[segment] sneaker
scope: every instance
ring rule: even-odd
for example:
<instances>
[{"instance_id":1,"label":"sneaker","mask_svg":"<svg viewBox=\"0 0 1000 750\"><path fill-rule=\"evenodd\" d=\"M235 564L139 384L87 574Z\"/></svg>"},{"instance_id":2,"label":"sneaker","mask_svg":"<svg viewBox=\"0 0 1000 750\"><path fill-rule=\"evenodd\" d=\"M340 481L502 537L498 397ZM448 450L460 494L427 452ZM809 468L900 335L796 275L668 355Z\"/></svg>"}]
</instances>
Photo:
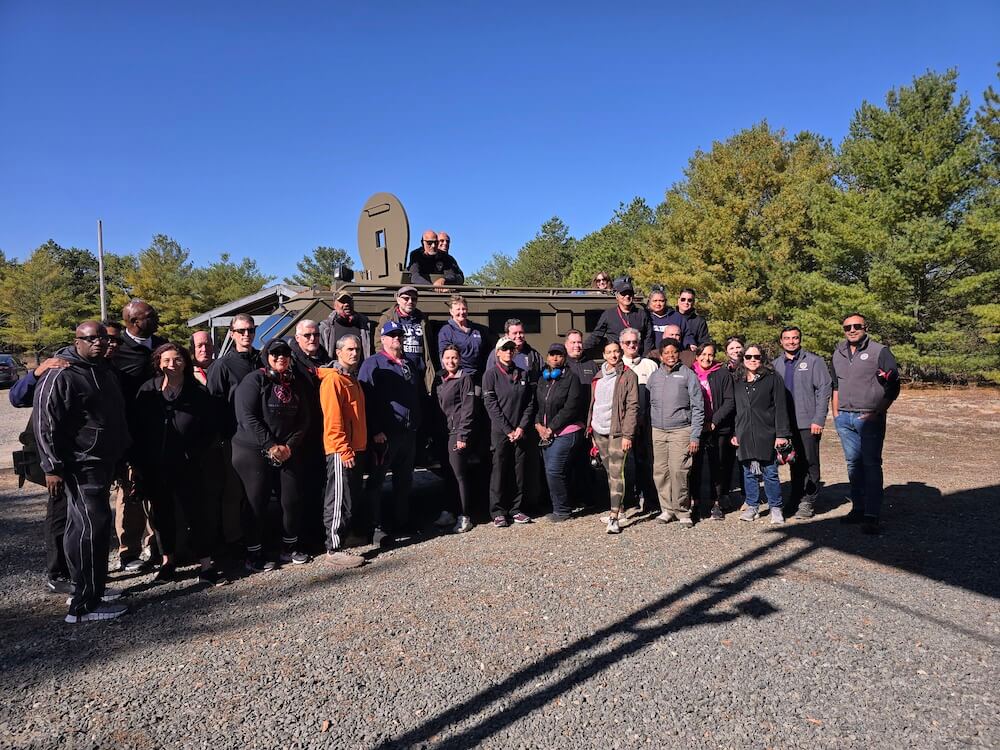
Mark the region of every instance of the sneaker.
<instances>
[{"instance_id":1,"label":"sneaker","mask_svg":"<svg viewBox=\"0 0 1000 750\"><path fill-rule=\"evenodd\" d=\"M571 519L571 515L567 514L562 514L550 513L544 517L547 522L552 523L559 523L567 521Z\"/></svg>"},{"instance_id":2,"label":"sneaker","mask_svg":"<svg viewBox=\"0 0 1000 750\"><path fill-rule=\"evenodd\" d=\"M309 563L312 558L307 553L296 550L286 550L281 553L280 558L280 562L283 564L290 564L300 565Z\"/></svg>"},{"instance_id":3,"label":"sneaker","mask_svg":"<svg viewBox=\"0 0 1000 750\"><path fill-rule=\"evenodd\" d=\"M668 523L679 520L676 515L668 511L662 511L656 518L657 521L664 523Z\"/></svg>"},{"instance_id":4,"label":"sneaker","mask_svg":"<svg viewBox=\"0 0 1000 750\"><path fill-rule=\"evenodd\" d=\"M794 515L795 518L800 519L807 519L812 518L815 514L814 507L812 501L806 500L802 500L800 503L798 508Z\"/></svg>"},{"instance_id":5,"label":"sneaker","mask_svg":"<svg viewBox=\"0 0 1000 750\"><path fill-rule=\"evenodd\" d=\"M110 587L106 587L104 593L101 598L104 603L116 601L124 596L124 591L120 589ZM66 599L66 605L71 605L73 597L71 596Z\"/></svg>"},{"instance_id":6,"label":"sneaker","mask_svg":"<svg viewBox=\"0 0 1000 750\"><path fill-rule=\"evenodd\" d=\"M759 504L756 508L756 516L755 520L762 519L769 515L769 507L764 504Z\"/></svg>"},{"instance_id":7,"label":"sneaker","mask_svg":"<svg viewBox=\"0 0 1000 750\"><path fill-rule=\"evenodd\" d=\"M348 569L360 567L365 563L365 558L359 555L352 554L340 550L336 551L328 551L323 557L323 561L330 566L340 569Z\"/></svg>"},{"instance_id":8,"label":"sneaker","mask_svg":"<svg viewBox=\"0 0 1000 750\"><path fill-rule=\"evenodd\" d=\"M853 510L846 515L840 518L840 523L845 524L858 524L864 522L864 514Z\"/></svg>"},{"instance_id":9,"label":"sneaker","mask_svg":"<svg viewBox=\"0 0 1000 750\"><path fill-rule=\"evenodd\" d=\"M72 594L73 590L72 582L64 578L58 578L54 579L48 579L46 583L46 588L50 593L63 594Z\"/></svg>"},{"instance_id":10,"label":"sneaker","mask_svg":"<svg viewBox=\"0 0 1000 750\"><path fill-rule=\"evenodd\" d=\"M621 531L619 523L617 516L616 518L609 518L606 528L606 534L619 534Z\"/></svg>"},{"instance_id":11,"label":"sneaker","mask_svg":"<svg viewBox=\"0 0 1000 750\"><path fill-rule=\"evenodd\" d=\"M256 554L247 558L246 563L246 569L251 572L260 572L273 571L276 567L275 562L269 559L267 559L261 554Z\"/></svg>"},{"instance_id":12,"label":"sneaker","mask_svg":"<svg viewBox=\"0 0 1000 750\"><path fill-rule=\"evenodd\" d=\"M683 518L679 519L679 527L683 529L690 529L694 527L694 523L692 518L688 517Z\"/></svg>"},{"instance_id":13,"label":"sneaker","mask_svg":"<svg viewBox=\"0 0 1000 750\"><path fill-rule=\"evenodd\" d=\"M65 622L72 624L83 622L114 619L123 615L129 611L126 605L118 603L106 603L102 602L89 612L83 612L76 614L68 613L65 618Z\"/></svg>"},{"instance_id":14,"label":"sneaker","mask_svg":"<svg viewBox=\"0 0 1000 750\"><path fill-rule=\"evenodd\" d=\"M434 525L438 527L445 528L450 527L455 525L457 521L456 517L450 511L445 510L440 513L439 517L435 520Z\"/></svg>"},{"instance_id":15,"label":"sneaker","mask_svg":"<svg viewBox=\"0 0 1000 750\"><path fill-rule=\"evenodd\" d=\"M392 536L380 528L376 528L373 533L372 538L372 545L383 549L387 549L393 544L394 540Z\"/></svg>"},{"instance_id":16,"label":"sneaker","mask_svg":"<svg viewBox=\"0 0 1000 750\"><path fill-rule=\"evenodd\" d=\"M514 523L519 524L527 524L532 522L532 519L524 513L517 512L512 516Z\"/></svg>"},{"instance_id":17,"label":"sneaker","mask_svg":"<svg viewBox=\"0 0 1000 750\"><path fill-rule=\"evenodd\" d=\"M875 536L880 535L882 530L878 518L866 516L864 519L862 527L862 532L867 535L871 535Z\"/></svg>"},{"instance_id":18,"label":"sneaker","mask_svg":"<svg viewBox=\"0 0 1000 750\"><path fill-rule=\"evenodd\" d=\"M742 521L753 522L757 517L757 512L758 510L756 506L747 506L741 513L739 519Z\"/></svg>"},{"instance_id":19,"label":"sneaker","mask_svg":"<svg viewBox=\"0 0 1000 750\"><path fill-rule=\"evenodd\" d=\"M464 533L470 531L473 527L470 517L462 515L458 517L458 518L453 530L454 533Z\"/></svg>"},{"instance_id":20,"label":"sneaker","mask_svg":"<svg viewBox=\"0 0 1000 750\"><path fill-rule=\"evenodd\" d=\"M710 515L711 520L719 521L723 521L725 518L723 511L720 504L717 501L713 506L711 510Z\"/></svg>"},{"instance_id":21,"label":"sneaker","mask_svg":"<svg viewBox=\"0 0 1000 750\"><path fill-rule=\"evenodd\" d=\"M781 507L772 507L770 510L770 525L782 525L786 522Z\"/></svg>"},{"instance_id":22,"label":"sneaker","mask_svg":"<svg viewBox=\"0 0 1000 750\"><path fill-rule=\"evenodd\" d=\"M493 519L493 525L497 528L505 528L509 526L509 524L505 516L498 516Z\"/></svg>"},{"instance_id":23,"label":"sneaker","mask_svg":"<svg viewBox=\"0 0 1000 750\"><path fill-rule=\"evenodd\" d=\"M122 563L121 570L132 573L135 572L145 572L151 569L152 565L148 561L141 558L136 558Z\"/></svg>"},{"instance_id":24,"label":"sneaker","mask_svg":"<svg viewBox=\"0 0 1000 750\"><path fill-rule=\"evenodd\" d=\"M220 568L212 567L213 568L203 569L199 572L198 578L199 582L213 586L225 586L232 582Z\"/></svg>"},{"instance_id":25,"label":"sneaker","mask_svg":"<svg viewBox=\"0 0 1000 750\"><path fill-rule=\"evenodd\" d=\"M174 564L165 564L160 566L155 575L153 580L157 582L168 582L177 580L177 572Z\"/></svg>"}]
</instances>

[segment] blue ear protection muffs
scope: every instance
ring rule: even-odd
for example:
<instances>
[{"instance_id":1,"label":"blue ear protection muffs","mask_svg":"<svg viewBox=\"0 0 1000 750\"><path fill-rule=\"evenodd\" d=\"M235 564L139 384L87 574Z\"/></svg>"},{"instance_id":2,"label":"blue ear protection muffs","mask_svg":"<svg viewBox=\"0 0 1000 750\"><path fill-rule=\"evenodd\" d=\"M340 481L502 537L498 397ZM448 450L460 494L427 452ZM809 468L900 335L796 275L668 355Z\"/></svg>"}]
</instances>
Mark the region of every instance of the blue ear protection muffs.
<instances>
[{"instance_id":1,"label":"blue ear protection muffs","mask_svg":"<svg viewBox=\"0 0 1000 750\"><path fill-rule=\"evenodd\" d=\"M561 376L563 372L563 368L550 368L546 366L543 371L542 375L543 379L548 380L556 380Z\"/></svg>"}]
</instances>

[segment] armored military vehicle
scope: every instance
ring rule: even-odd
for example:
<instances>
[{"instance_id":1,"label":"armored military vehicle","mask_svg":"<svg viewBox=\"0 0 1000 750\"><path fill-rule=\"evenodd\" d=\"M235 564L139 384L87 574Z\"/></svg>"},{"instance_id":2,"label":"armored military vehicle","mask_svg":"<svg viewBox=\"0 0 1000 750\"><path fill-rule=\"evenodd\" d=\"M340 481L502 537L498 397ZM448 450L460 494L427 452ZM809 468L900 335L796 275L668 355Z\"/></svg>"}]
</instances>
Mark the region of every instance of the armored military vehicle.
<instances>
[{"instance_id":1,"label":"armored military vehicle","mask_svg":"<svg viewBox=\"0 0 1000 750\"><path fill-rule=\"evenodd\" d=\"M395 305L395 293L402 286L411 284L406 265L410 242L410 227L406 212L398 198L388 193L376 193L365 202L358 222L358 248L363 267L359 270L338 269L338 280L331 289L307 289L282 302L270 317L258 326L257 346L262 345L275 336L291 337L298 321L304 319L321 321L332 312L335 297L346 290L354 296L354 309L371 319L373 326L383 312ZM469 319L486 327L496 335L502 334L504 321L514 317L522 321L529 343L543 352L550 343L562 340L571 328L589 332L596 326L602 312L615 304L613 297L587 289L415 285L419 292L419 307L428 317L431 325L430 340L433 349L436 345L437 331L449 318L449 301L452 293L462 294L467 302ZM436 365L437 357L434 351L430 360Z\"/></svg>"}]
</instances>

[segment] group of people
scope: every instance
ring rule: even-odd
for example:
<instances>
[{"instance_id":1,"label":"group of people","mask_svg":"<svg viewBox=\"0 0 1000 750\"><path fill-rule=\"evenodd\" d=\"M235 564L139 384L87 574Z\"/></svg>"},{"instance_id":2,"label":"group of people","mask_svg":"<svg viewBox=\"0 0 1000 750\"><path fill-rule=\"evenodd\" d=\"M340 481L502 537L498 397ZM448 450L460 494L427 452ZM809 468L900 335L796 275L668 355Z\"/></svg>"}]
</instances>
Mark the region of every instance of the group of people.
<instances>
[{"instance_id":1,"label":"group of people","mask_svg":"<svg viewBox=\"0 0 1000 750\"><path fill-rule=\"evenodd\" d=\"M369 542L383 548L413 530L422 511L430 510L439 528L467 533L481 514L479 485L488 486L489 523L498 528L529 523L551 504L546 520L562 523L581 507L607 500L606 533L619 534L629 503L688 529L701 519L725 519L727 495L743 497L742 521L767 515L774 524L784 523L786 511L811 518L820 486L819 446L830 402L847 461L853 507L845 519L877 534L882 494L881 451L886 411L899 392L898 369L888 348L868 338L865 318L855 313L842 320L846 339L833 351L832 366L801 347L801 330L791 325L780 332L781 354L769 363L762 345L731 337L721 349L710 339L693 290L684 288L671 308L662 287L652 290L646 307L637 304L630 278L613 280L614 303L588 335L576 329L538 351L528 343L522 321L510 318L497 333L469 320L466 299L455 293L433 349L417 286L400 286L395 303L375 324L355 310L351 293L339 292L328 319L298 321L291 339L273 338L257 351L253 317L237 314L229 324L230 350L216 359L209 334L196 331L186 347L157 337L158 314L146 301L132 300L123 310L124 323L85 321L75 331L74 343L43 362L11 389L12 404L33 407L32 428L49 496L46 526L48 588L69 596L67 622L115 618L127 611L106 583L112 521L109 491L114 488L114 524L120 569L139 572L156 568L156 580L174 580L182 551L199 562L199 579L212 586L229 582L224 556L235 552L251 573L309 562L321 543L330 566L352 569L366 560L346 549ZM438 463L449 487L432 508L414 509L410 491L415 465ZM783 505L777 465L791 464L791 494ZM423 243L441 255L441 235L427 232Z\"/></svg>"}]
</instances>

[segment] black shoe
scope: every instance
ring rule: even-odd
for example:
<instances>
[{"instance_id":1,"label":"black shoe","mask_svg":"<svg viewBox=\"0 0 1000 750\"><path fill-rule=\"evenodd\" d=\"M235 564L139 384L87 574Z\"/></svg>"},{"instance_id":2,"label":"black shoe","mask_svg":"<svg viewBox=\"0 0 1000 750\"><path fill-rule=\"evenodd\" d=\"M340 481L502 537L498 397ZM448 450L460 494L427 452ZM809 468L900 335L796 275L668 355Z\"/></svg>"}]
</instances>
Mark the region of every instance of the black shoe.
<instances>
[{"instance_id":1,"label":"black shoe","mask_svg":"<svg viewBox=\"0 0 1000 750\"><path fill-rule=\"evenodd\" d=\"M813 502L809 500L802 500L799 504L798 508L794 515L797 519L808 519L813 517L815 513Z\"/></svg>"},{"instance_id":2,"label":"black shoe","mask_svg":"<svg viewBox=\"0 0 1000 750\"><path fill-rule=\"evenodd\" d=\"M201 570L199 574L199 582L213 586L224 586L232 582L227 575L218 568L213 567Z\"/></svg>"},{"instance_id":3,"label":"black shoe","mask_svg":"<svg viewBox=\"0 0 1000 750\"><path fill-rule=\"evenodd\" d=\"M720 504L717 501L713 506L710 513L710 519L717 521L723 521L725 517L722 509Z\"/></svg>"},{"instance_id":4,"label":"black shoe","mask_svg":"<svg viewBox=\"0 0 1000 750\"><path fill-rule=\"evenodd\" d=\"M865 517L863 523L862 532L867 535L871 535L875 536L880 535L882 530L879 521L877 517Z\"/></svg>"},{"instance_id":5,"label":"black shoe","mask_svg":"<svg viewBox=\"0 0 1000 750\"><path fill-rule=\"evenodd\" d=\"M559 523L564 522L570 520L571 516L561 514L551 513L543 517L547 522L554 523Z\"/></svg>"},{"instance_id":6,"label":"black shoe","mask_svg":"<svg viewBox=\"0 0 1000 750\"><path fill-rule=\"evenodd\" d=\"M840 523L845 524L858 524L864 522L864 517L863 513L859 513L852 510L846 515L840 518Z\"/></svg>"},{"instance_id":7,"label":"black shoe","mask_svg":"<svg viewBox=\"0 0 1000 750\"><path fill-rule=\"evenodd\" d=\"M135 558L127 561L123 560L121 564L120 570L125 572L134 573L144 573L149 571L152 566L149 561L144 560L141 558Z\"/></svg>"},{"instance_id":8,"label":"black shoe","mask_svg":"<svg viewBox=\"0 0 1000 750\"><path fill-rule=\"evenodd\" d=\"M176 567L173 563L161 565L154 577L154 581L159 582L168 582L177 580L177 572Z\"/></svg>"},{"instance_id":9,"label":"black shoe","mask_svg":"<svg viewBox=\"0 0 1000 750\"><path fill-rule=\"evenodd\" d=\"M395 540L391 535L380 528L376 528L373 533L372 540L373 545L382 549L386 549L392 546Z\"/></svg>"},{"instance_id":10,"label":"black shoe","mask_svg":"<svg viewBox=\"0 0 1000 750\"><path fill-rule=\"evenodd\" d=\"M246 563L246 569L251 572L265 572L274 570L276 566L275 562L265 558L263 554L259 552L248 556Z\"/></svg>"},{"instance_id":11,"label":"black shoe","mask_svg":"<svg viewBox=\"0 0 1000 750\"><path fill-rule=\"evenodd\" d=\"M64 578L58 578L54 579L48 579L46 585L47 590L51 593L66 595L73 593L73 589L72 582Z\"/></svg>"}]
</instances>

